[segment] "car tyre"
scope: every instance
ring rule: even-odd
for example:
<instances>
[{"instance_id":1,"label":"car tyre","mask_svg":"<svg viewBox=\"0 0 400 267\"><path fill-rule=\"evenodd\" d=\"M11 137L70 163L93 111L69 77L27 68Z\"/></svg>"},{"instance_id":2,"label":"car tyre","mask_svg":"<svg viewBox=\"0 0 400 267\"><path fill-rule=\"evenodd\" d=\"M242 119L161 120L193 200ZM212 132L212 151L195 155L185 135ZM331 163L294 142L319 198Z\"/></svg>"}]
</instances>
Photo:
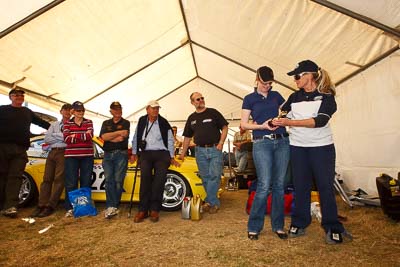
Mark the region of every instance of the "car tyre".
<instances>
[{"instance_id":1,"label":"car tyre","mask_svg":"<svg viewBox=\"0 0 400 267\"><path fill-rule=\"evenodd\" d=\"M163 194L162 209L166 211L175 211L181 209L182 202L185 197L192 196L192 191L189 184L185 178L181 175L177 173L173 172L168 172Z\"/></svg>"},{"instance_id":2,"label":"car tyre","mask_svg":"<svg viewBox=\"0 0 400 267\"><path fill-rule=\"evenodd\" d=\"M28 173L24 172L22 176L22 181L19 193L19 202L18 207L23 207L29 205L33 200L37 198L38 194L38 190L36 185L33 179Z\"/></svg>"}]
</instances>

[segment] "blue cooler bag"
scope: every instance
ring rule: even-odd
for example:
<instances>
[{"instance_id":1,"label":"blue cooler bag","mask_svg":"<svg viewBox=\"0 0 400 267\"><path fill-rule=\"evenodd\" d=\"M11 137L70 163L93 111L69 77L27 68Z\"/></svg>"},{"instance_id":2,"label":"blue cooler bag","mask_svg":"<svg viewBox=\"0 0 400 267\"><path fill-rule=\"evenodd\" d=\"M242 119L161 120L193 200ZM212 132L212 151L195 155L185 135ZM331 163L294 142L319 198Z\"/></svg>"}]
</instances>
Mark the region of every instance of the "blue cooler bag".
<instances>
[{"instance_id":1,"label":"blue cooler bag","mask_svg":"<svg viewBox=\"0 0 400 267\"><path fill-rule=\"evenodd\" d=\"M95 216L97 215L97 211L93 204L91 197L91 188L87 187L84 187L68 192L69 198L73 207L73 212L75 219L76 217L89 216Z\"/></svg>"}]
</instances>

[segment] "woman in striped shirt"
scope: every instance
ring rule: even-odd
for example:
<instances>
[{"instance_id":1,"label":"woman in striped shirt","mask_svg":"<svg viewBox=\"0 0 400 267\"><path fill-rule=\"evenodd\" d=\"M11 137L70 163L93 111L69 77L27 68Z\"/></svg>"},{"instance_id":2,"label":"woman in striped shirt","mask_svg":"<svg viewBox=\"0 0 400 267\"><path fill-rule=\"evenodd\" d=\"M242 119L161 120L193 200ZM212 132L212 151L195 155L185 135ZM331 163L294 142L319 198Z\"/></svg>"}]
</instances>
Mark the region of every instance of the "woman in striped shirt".
<instances>
[{"instance_id":1,"label":"woman in striped shirt","mask_svg":"<svg viewBox=\"0 0 400 267\"><path fill-rule=\"evenodd\" d=\"M91 187L91 180L93 168L94 153L92 141L93 133L93 124L91 120L84 118L85 109L82 102L77 101L72 104L72 110L73 118L66 123L63 130L64 140L67 145L65 151L65 207L67 211L66 217L73 217L73 211L71 203L68 196L68 192L72 191L78 188L78 177L80 181L80 187Z\"/></svg>"}]
</instances>

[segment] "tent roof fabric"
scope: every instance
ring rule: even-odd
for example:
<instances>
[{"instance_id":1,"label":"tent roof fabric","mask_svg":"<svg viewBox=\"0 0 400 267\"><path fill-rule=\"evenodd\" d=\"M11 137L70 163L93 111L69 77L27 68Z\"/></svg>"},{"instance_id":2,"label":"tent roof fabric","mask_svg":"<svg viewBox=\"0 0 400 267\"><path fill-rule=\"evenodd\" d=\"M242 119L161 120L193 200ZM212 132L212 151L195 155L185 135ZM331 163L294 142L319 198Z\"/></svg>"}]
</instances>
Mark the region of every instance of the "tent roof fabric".
<instances>
[{"instance_id":1,"label":"tent roof fabric","mask_svg":"<svg viewBox=\"0 0 400 267\"><path fill-rule=\"evenodd\" d=\"M83 101L88 111L87 116L99 120L109 117L109 102L118 101L122 103L125 117L134 122L145 112L144 105L151 99L159 100L162 107L161 113L173 123L182 126L188 115L194 110L189 101L190 92L201 91L206 98L206 105L217 108L235 126L240 119L241 102L244 96L253 90L255 71L259 66L266 65L274 70L277 82L273 87L286 98L295 88L292 78L286 75L300 60L311 59L330 72L334 81L341 82L397 50L399 46L400 2L387 0L377 1L354 0L350 1L338 0L329 2L360 16L362 21L322 5L328 1L288 0L252 0L246 1L178 0L128 0L32 1L24 0L16 5L11 1L0 2L0 8L3 12L0 21L0 93L7 94L12 85L27 89L27 101L57 112L64 102ZM379 24L391 30L394 35L381 30ZM27 77L17 85L13 83L23 77Z\"/></svg>"}]
</instances>

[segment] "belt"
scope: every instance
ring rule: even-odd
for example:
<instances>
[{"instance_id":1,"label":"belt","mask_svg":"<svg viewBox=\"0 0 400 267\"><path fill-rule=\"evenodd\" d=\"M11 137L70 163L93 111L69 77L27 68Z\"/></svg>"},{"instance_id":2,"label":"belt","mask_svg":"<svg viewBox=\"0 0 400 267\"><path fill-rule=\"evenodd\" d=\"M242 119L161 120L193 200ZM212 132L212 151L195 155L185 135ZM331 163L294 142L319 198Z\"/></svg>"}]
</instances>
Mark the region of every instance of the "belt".
<instances>
[{"instance_id":1,"label":"belt","mask_svg":"<svg viewBox=\"0 0 400 267\"><path fill-rule=\"evenodd\" d=\"M207 144L203 145L196 145L199 147L207 148L216 146L218 144Z\"/></svg>"},{"instance_id":2,"label":"belt","mask_svg":"<svg viewBox=\"0 0 400 267\"><path fill-rule=\"evenodd\" d=\"M282 134L275 134L265 135L261 136L253 137L253 140L265 139L274 140L279 139L284 137L288 137L289 135L288 133L284 133Z\"/></svg>"},{"instance_id":3,"label":"belt","mask_svg":"<svg viewBox=\"0 0 400 267\"><path fill-rule=\"evenodd\" d=\"M51 148L51 150L65 150L65 147L53 147L55 148Z\"/></svg>"}]
</instances>

